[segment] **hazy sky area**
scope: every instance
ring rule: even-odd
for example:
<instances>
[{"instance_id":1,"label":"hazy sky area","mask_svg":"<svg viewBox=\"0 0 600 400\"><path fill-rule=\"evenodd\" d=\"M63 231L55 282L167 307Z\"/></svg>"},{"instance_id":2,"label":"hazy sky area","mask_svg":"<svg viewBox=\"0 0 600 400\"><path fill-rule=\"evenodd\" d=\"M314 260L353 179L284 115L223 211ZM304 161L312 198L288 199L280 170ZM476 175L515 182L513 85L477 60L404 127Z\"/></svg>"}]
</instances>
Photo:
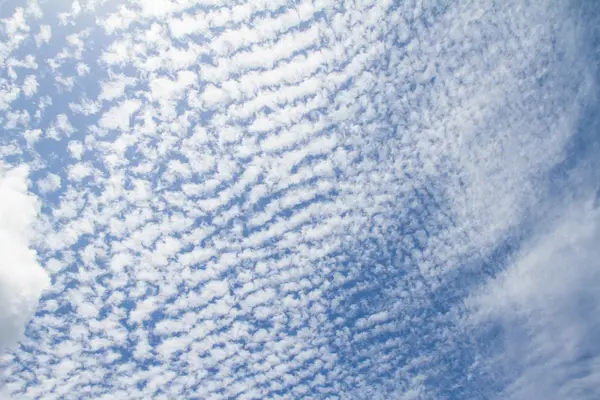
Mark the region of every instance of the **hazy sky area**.
<instances>
[{"instance_id":1,"label":"hazy sky area","mask_svg":"<svg viewBox=\"0 0 600 400\"><path fill-rule=\"evenodd\" d=\"M0 400L338 399L343 400L598 400L600 395L600 4L598 0L248 0L7 0L0 5Z\"/></svg>"}]
</instances>

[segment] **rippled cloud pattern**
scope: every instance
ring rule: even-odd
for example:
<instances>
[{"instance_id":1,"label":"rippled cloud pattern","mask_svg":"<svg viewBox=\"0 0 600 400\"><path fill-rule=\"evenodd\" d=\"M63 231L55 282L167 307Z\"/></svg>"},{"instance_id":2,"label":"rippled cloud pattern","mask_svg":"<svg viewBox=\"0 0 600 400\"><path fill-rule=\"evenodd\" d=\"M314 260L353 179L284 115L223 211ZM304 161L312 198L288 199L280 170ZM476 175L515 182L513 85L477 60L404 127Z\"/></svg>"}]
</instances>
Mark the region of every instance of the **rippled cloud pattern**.
<instances>
[{"instance_id":1,"label":"rippled cloud pattern","mask_svg":"<svg viewBox=\"0 0 600 400\"><path fill-rule=\"evenodd\" d=\"M78 0L72 1L10 0L0 3L0 247L3 256L0 268L0 397L10 399L588 399L600 398L600 105L598 97L600 49L600 4L592 0L464 0L250 0Z\"/></svg>"}]
</instances>

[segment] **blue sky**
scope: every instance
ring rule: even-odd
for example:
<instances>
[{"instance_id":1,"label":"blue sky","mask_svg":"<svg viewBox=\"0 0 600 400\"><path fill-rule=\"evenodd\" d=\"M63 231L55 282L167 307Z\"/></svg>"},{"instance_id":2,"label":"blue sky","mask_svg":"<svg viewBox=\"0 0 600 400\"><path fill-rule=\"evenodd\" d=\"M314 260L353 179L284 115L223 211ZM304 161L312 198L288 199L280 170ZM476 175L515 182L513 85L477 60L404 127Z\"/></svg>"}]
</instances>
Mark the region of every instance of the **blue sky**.
<instances>
[{"instance_id":1,"label":"blue sky","mask_svg":"<svg viewBox=\"0 0 600 400\"><path fill-rule=\"evenodd\" d=\"M0 119L0 246L4 258L0 268L0 395L14 399L597 399L600 376L600 253L598 72L600 9L594 1L392 1L266 0L247 2L212 0L52 1L31 0L0 3Z\"/></svg>"}]
</instances>

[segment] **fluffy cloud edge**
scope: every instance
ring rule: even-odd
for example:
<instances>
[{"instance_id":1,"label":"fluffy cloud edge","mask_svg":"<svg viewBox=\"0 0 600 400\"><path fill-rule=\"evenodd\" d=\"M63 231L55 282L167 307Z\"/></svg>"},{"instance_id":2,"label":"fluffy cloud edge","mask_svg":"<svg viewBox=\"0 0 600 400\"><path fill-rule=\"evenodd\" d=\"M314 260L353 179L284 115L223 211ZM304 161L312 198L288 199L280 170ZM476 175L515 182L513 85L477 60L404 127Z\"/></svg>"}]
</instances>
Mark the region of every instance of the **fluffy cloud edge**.
<instances>
[{"instance_id":1,"label":"fluffy cloud edge","mask_svg":"<svg viewBox=\"0 0 600 400\"><path fill-rule=\"evenodd\" d=\"M30 242L33 236L32 226L39 212L39 204L36 196L28 191L28 183L29 169L25 166L7 169L0 166L0 248L2 255L2 261L0 265L0 325L2 329L0 333L0 351L9 350L16 345L24 333L25 326L35 313L41 294L51 284L48 275L38 262L36 251L30 248Z\"/></svg>"}]
</instances>

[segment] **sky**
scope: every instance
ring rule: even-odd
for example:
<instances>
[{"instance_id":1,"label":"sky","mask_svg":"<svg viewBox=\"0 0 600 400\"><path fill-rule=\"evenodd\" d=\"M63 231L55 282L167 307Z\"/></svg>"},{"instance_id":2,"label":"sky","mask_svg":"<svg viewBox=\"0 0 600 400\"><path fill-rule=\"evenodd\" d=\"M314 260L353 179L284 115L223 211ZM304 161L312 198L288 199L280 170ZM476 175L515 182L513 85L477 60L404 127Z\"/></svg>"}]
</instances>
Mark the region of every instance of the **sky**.
<instances>
[{"instance_id":1,"label":"sky","mask_svg":"<svg viewBox=\"0 0 600 400\"><path fill-rule=\"evenodd\" d=\"M600 4L593 0L354 0L254 0L249 2L217 0L7 0L0 2L0 296L0 399L97 399L483 399L600 399L600 160Z\"/></svg>"}]
</instances>

